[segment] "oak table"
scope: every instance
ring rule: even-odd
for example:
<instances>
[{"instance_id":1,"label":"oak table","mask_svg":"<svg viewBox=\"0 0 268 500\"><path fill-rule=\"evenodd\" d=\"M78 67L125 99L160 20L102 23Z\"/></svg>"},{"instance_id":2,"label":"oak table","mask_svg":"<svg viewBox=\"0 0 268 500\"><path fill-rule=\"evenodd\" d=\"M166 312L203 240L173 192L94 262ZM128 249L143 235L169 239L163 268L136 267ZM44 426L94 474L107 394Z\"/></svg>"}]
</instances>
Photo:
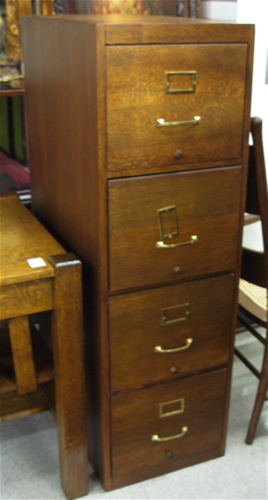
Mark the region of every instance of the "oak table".
<instances>
[{"instance_id":1,"label":"oak table","mask_svg":"<svg viewBox=\"0 0 268 500\"><path fill-rule=\"evenodd\" d=\"M1 404L0 420L3 421L37 412L47 408L47 397L53 388L57 424L62 486L68 498L76 498L88 493L87 434L85 412L85 382L83 356L82 302L81 281L81 263L73 254L67 253L13 193L4 193L0 199L1 221L1 260L0 293L1 308L0 312L1 328L0 383ZM52 357L47 346L49 342L48 332L51 329ZM40 346L41 333L46 341ZM43 331L44 324L50 326ZM37 326L40 331L36 332Z\"/></svg>"}]
</instances>

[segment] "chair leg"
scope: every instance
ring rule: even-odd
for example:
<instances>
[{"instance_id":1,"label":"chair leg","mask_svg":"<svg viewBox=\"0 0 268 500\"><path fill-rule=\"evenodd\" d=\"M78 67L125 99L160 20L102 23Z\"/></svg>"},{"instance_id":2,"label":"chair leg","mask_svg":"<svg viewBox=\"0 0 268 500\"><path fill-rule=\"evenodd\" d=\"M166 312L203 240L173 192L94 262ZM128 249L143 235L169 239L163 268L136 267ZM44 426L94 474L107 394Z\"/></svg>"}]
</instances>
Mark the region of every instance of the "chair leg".
<instances>
[{"instance_id":1,"label":"chair leg","mask_svg":"<svg viewBox=\"0 0 268 500\"><path fill-rule=\"evenodd\" d=\"M53 351L55 371L55 403L58 434L61 481L62 487L68 499L73 499L87 494L89 487L89 478L87 444L86 401L84 363L82 308L81 271L81 263L72 254L57 255L48 259L55 269L54 298L54 308L52 320Z\"/></svg>"},{"instance_id":2,"label":"chair leg","mask_svg":"<svg viewBox=\"0 0 268 500\"><path fill-rule=\"evenodd\" d=\"M268 343L266 343L265 351L263 360L263 364L260 377L258 388L253 409L250 421L246 438L246 444L252 444L255 434L259 420L263 405L264 401L267 400L268 380Z\"/></svg>"}]
</instances>

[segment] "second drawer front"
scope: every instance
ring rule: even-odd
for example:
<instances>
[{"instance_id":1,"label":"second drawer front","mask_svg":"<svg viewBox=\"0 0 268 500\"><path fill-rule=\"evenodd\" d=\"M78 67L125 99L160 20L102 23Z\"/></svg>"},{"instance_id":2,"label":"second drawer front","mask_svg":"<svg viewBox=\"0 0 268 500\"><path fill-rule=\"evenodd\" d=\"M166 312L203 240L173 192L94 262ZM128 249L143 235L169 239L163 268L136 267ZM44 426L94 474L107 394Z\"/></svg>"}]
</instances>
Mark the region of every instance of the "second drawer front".
<instances>
[{"instance_id":1,"label":"second drawer front","mask_svg":"<svg viewBox=\"0 0 268 500\"><path fill-rule=\"evenodd\" d=\"M234 282L233 275L228 275L136 293L111 298L109 302L110 318L111 372L111 381L112 391L115 391L144 386L190 373L222 366L227 363L229 355L233 296L234 292Z\"/></svg>"},{"instance_id":2,"label":"second drawer front","mask_svg":"<svg viewBox=\"0 0 268 500\"><path fill-rule=\"evenodd\" d=\"M220 370L214 372L146 389L112 397L112 458L113 476L121 475L166 463L172 458L173 463L185 456L185 466L191 455L218 449L222 446L222 432L226 400L226 370Z\"/></svg>"},{"instance_id":3,"label":"second drawer front","mask_svg":"<svg viewBox=\"0 0 268 500\"><path fill-rule=\"evenodd\" d=\"M157 175L108 181L109 196L110 286L111 291L165 282L171 282L180 279L226 271L235 269L237 256L237 236L239 224L241 170L240 166L191 172ZM197 236L198 242L192 238Z\"/></svg>"}]
</instances>

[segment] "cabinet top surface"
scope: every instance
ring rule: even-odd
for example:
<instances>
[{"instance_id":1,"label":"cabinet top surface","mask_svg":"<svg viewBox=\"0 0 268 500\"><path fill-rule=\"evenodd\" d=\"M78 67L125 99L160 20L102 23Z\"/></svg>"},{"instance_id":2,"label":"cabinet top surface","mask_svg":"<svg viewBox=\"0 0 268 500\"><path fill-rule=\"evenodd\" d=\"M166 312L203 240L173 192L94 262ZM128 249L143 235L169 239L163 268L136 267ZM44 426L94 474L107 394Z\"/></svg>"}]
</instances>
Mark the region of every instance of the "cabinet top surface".
<instances>
[{"instance_id":1,"label":"cabinet top surface","mask_svg":"<svg viewBox=\"0 0 268 500\"><path fill-rule=\"evenodd\" d=\"M53 23L68 25L70 30L70 23L74 29L78 25L88 26L90 30L94 26L97 30L105 30L105 44L136 43L175 43L182 40L186 41L195 38L196 42L208 41L245 42L252 39L254 31L254 24L242 24L202 19L196 19L167 16L122 15L89 15L83 14L81 15L34 16L25 16L22 22L26 24L31 23Z\"/></svg>"},{"instance_id":2,"label":"cabinet top surface","mask_svg":"<svg viewBox=\"0 0 268 500\"><path fill-rule=\"evenodd\" d=\"M58 21L61 20L77 22L81 23L82 22L92 24L112 26L129 25L140 25L144 26L149 25L175 25L179 26L200 25L212 25L239 26L239 23L227 22L197 18L187 18L172 16L142 15L125 15L121 14L101 15L79 14L72 14L68 15L38 16L34 15L27 16L28 18L39 19L46 21L53 19Z\"/></svg>"}]
</instances>

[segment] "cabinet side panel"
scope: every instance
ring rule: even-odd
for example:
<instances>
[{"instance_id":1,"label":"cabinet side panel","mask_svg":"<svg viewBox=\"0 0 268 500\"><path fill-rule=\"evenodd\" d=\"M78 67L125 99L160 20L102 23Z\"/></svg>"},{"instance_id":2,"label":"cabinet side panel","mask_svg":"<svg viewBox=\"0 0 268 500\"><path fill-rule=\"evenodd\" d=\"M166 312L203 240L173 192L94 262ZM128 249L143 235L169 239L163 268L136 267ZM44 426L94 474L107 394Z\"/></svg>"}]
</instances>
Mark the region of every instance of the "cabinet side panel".
<instances>
[{"instance_id":1,"label":"cabinet side panel","mask_svg":"<svg viewBox=\"0 0 268 500\"><path fill-rule=\"evenodd\" d=\"M84 298L84 308L86 317L91 319L86 334L86 344L88 348L87 362L88 380L94 376L93 414L98 416L93 420L94 430L91 434L94 441L91 454L95 459L94 468L109 489L109 433L107 424L108 400L104 395L108 385L108 369L102 370L103 366L107 367L107 357L105 295L107 279L106 236L105 184L102 174L104 168L105 134L101 135L98 131L105 130L103 88L104 76L98 72L104 72L104 62L103 28L91 24L56 18L58 17L31 17L24 19L23 36L26 83L26 106L28 130L29 160L31 176L32 204L34 212L61 242L82 260L85 281Z\"/></svg>"},{"instance_id":2,"label":"cabinet side panel","mask_svg":"<svg viewBox=\"0 0 268 500\"><path fill-rule=\"evenodd\" d=\"M55 23L53 19L46 20L29 18L25 20L24 33L24 50L26 81L26 103L31 181L34 211L52 226L65 241L72 241L86 261L94 259L99 239L96 235L96 225L92 224L92 213L98 211L98 168L97 106L96 85L94 27L69 22ZM80 34L76 36L79 28Z\"/></svg>"}]
</instances>

